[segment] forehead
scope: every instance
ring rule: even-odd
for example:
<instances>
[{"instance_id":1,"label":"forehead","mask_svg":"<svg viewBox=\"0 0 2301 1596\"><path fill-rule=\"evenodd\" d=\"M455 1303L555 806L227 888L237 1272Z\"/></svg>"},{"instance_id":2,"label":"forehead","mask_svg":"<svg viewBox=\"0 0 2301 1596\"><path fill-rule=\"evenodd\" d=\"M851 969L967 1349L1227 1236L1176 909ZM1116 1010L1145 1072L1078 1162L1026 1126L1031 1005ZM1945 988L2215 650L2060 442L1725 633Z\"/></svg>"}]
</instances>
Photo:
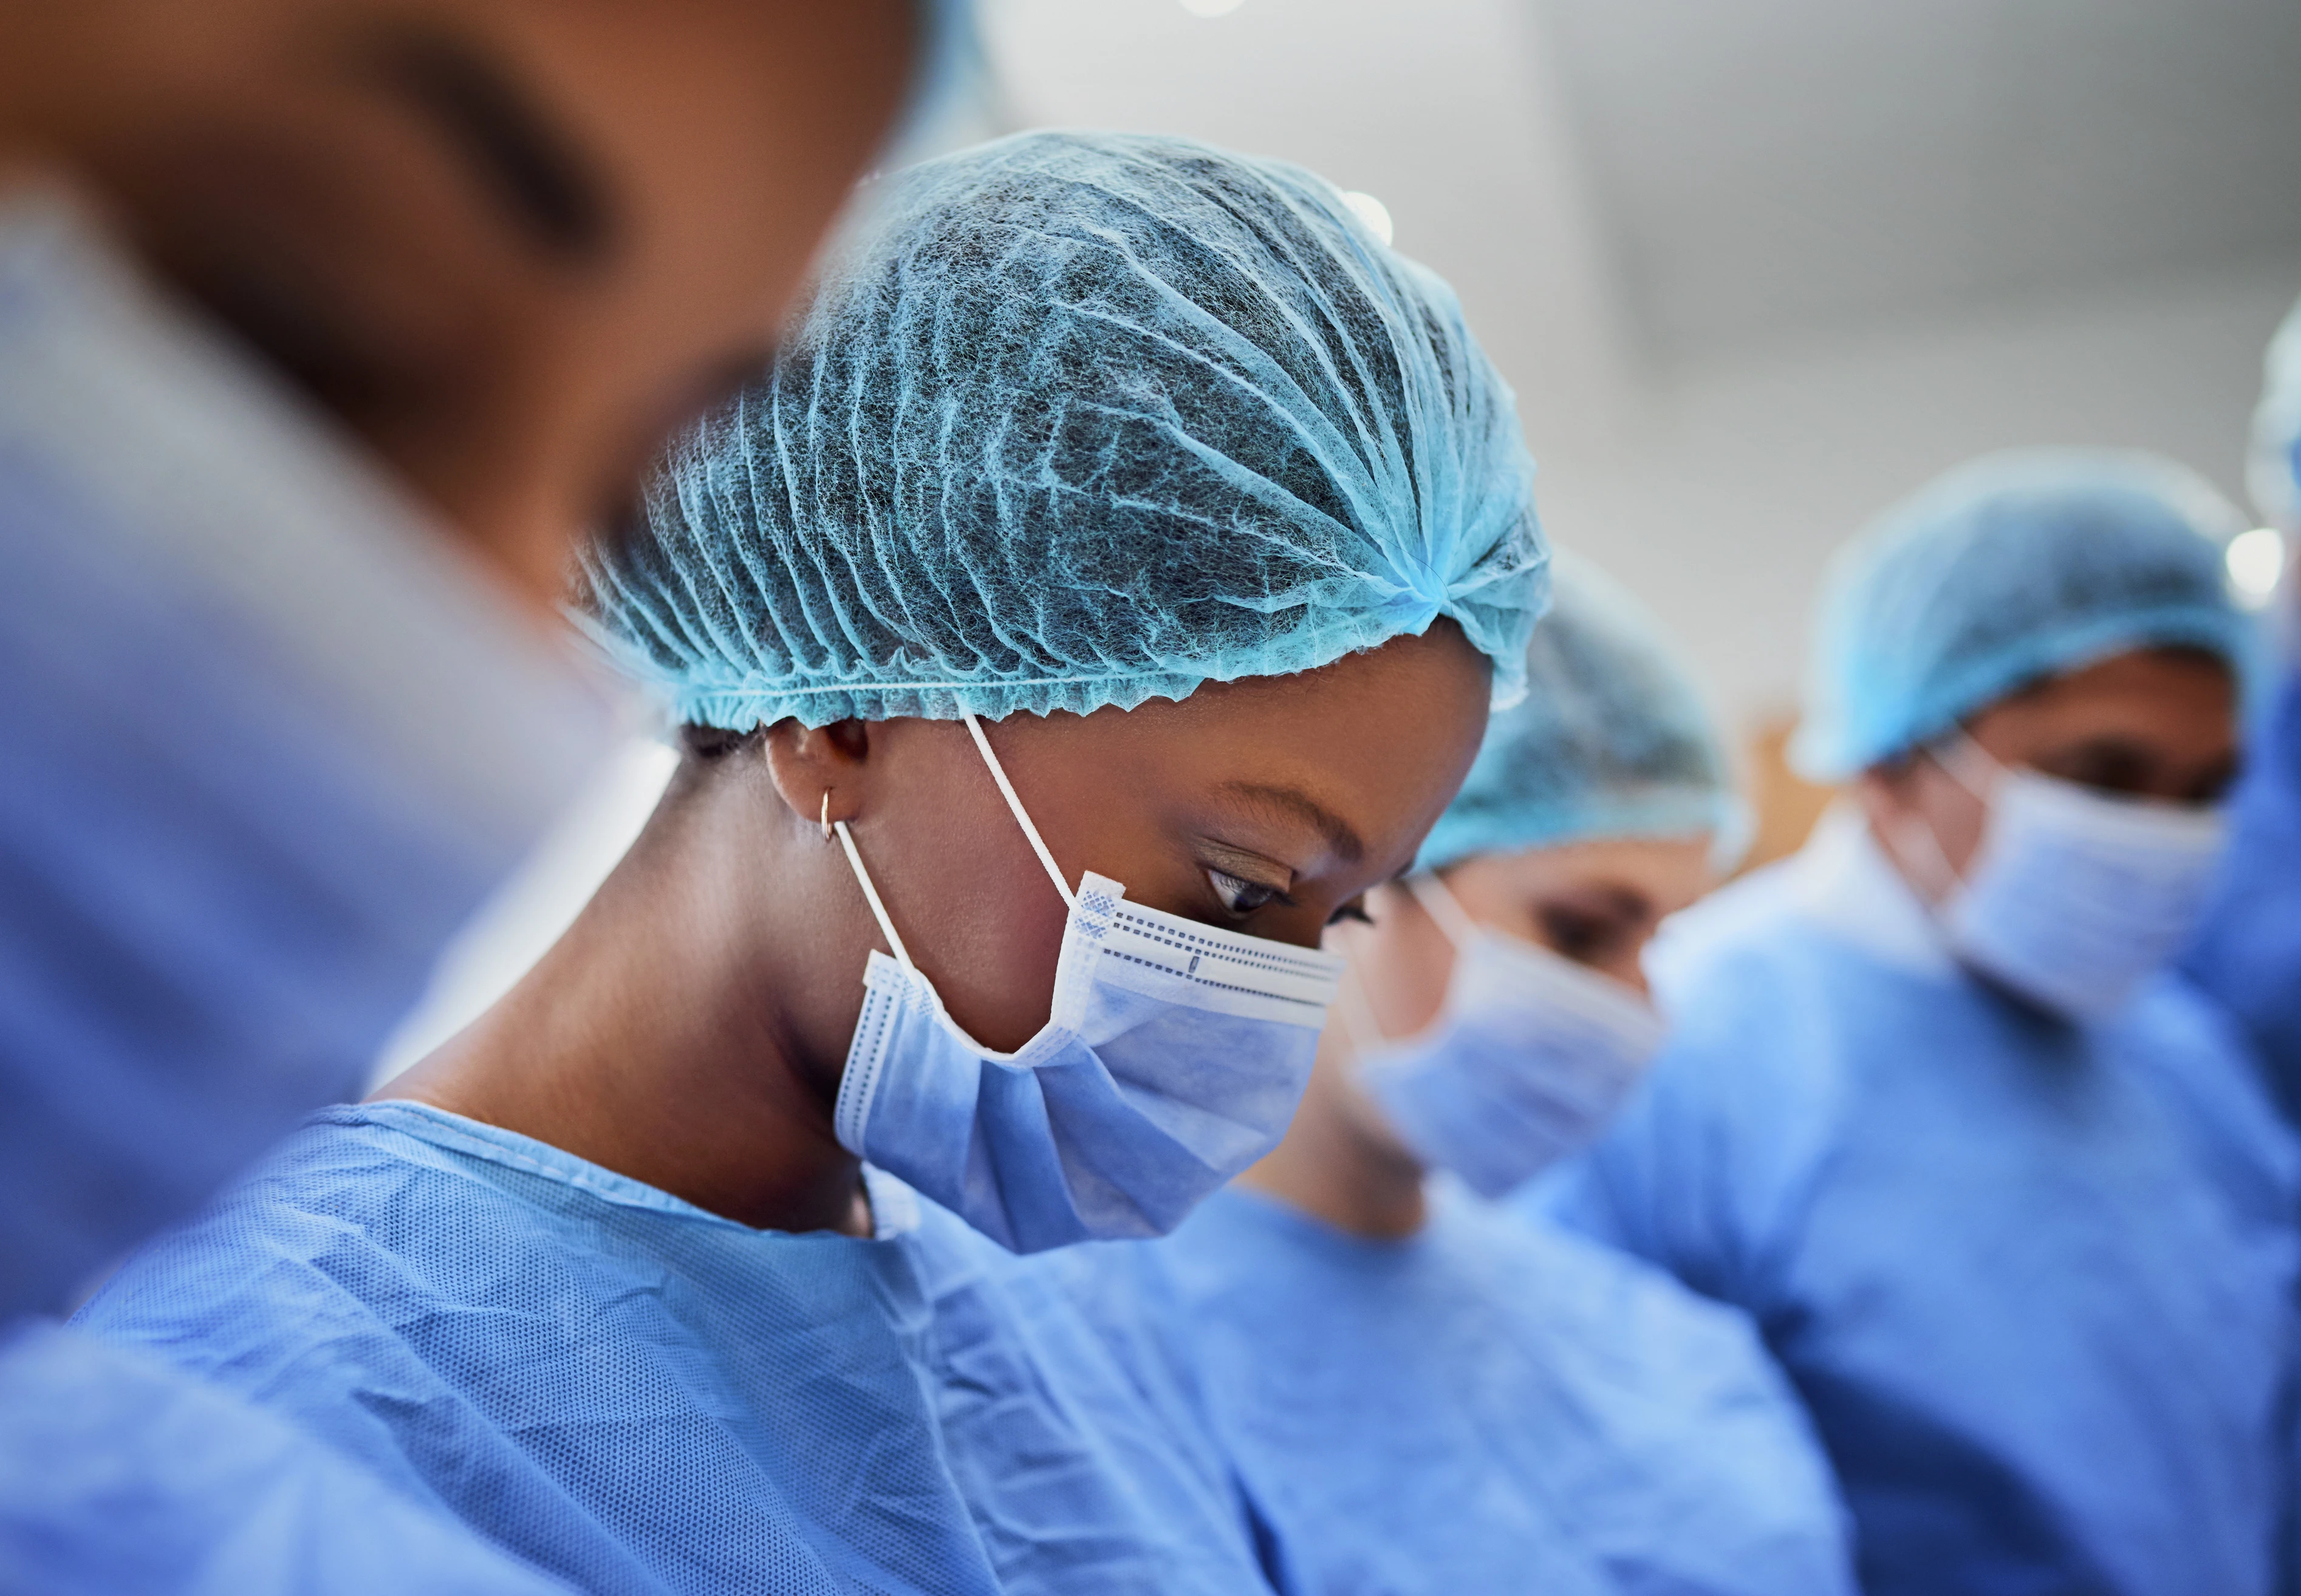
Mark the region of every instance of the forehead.
<instances>
[{"instance_id":1,"label":"forehead","mask_svg":"<svg viewBox=\"0 0 2301 1596\"><path fill-rule=\"evenodd\" d=\"M2150 648L2127 651L2035 684L1997 703L1975 718L1977 728L1986 722L2004 733L2038 738L2123 734L2201 742L2227 741L2234 733L2238 685L2233 670L2218 656L2194 648Z\"/></svg>"},{"instance_id":2,"label":"forehead","mask_svg":"<svg viewBox=\"0 0 2301 1596\"><path fill-rule=\"evenodd\" d=\"M1460 868L1483 868L1530 891L1627 888L1667 905L1699 890L1710 877L1712 835L1703 833L1678 836L1595 838L1480 856Z\"/></svg>"}]
</instances>

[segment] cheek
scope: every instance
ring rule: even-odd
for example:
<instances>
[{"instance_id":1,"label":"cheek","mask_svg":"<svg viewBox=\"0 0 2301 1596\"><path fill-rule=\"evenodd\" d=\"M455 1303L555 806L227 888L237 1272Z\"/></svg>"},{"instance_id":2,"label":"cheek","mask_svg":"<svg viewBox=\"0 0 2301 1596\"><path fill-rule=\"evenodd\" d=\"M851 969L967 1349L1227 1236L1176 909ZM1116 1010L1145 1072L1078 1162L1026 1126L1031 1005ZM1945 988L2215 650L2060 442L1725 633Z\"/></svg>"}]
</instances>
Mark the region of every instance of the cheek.
<instances>
[{"instance_id":1,"label":"cheek","mask_svg":"<svg viewBox=\"0 0 2301 1596\"><path fill-rule=\"evenodd\" d=\"M946 748L886 798L856 831L858 845L911 957L933 985L952 1018L976 1040L1001 1051L1013 1051L1046 1023L1067 912L970 748Z\"/></svg>"},{"instance_id":2,"label":"cheek","mask_svg":"<svg viewBox=\"0 0 2301 1596\"><path fill-rule=\"evenodd\" d=\"M1945 777L1925 786L1919 799L1922 819L1930 826L1952 867L1962 874L1970 869L1987 831L1987 809L1980 799Z\"/></svg>"},{"instance_id":3,"label":"cheek","mask_svg":"<svg viewBox=\"0 0 2301 1596\"><path fill-rule=\"evenodd\" d=\"M1427 916L1412 907L1404 891L1393 888L1379 893L1376 926L1353 935L1350 950L1354 972L1381 1031L1386 1037L1400 1038L1420 1032L1435 1019L1443 1001L1452 968L1452 949Z\"/></svg>"},{"instance_id":4,"label":"cheek","mask_svg":"<svg viewBox=\"0 0 2301 1596\"><path fill-rule=\"evenodd\" d=\"M1008 1053L1024 1046L1048 1021L1067 915L1062 905L1042 878L1039 893L1030 897L959 887L947 901L948 913L936 917L946 931L932 955L914 946L912 954L934 983L953 1019L976 1041Z\"/></svg>"},{"instance_id":5,"label":"cheek","mask_svg":"<svg viewBox=\"0 0 2301 1596\"><path fill-rule=\"evenodd\" d=\"M1641 939L1627 950L1593 966L1600 972L1644 995L1651 995L1644 966L1644 956L1651 939Z\"/></svg>"}]
</instances>

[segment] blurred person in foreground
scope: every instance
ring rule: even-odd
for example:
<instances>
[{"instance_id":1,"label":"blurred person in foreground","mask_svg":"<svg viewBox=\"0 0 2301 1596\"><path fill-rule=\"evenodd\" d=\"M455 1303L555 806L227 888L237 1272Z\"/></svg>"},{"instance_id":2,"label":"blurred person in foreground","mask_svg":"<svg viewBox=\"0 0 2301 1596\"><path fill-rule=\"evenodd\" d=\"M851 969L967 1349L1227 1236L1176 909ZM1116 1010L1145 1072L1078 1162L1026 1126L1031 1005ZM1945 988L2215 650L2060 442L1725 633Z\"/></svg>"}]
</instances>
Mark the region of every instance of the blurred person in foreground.
<instances>
[{"instance_id":1,"label":"blurred person in foreground","mask_svg":"<svg viewBox=\"0 0 2301 1596\"><path fill-rule=\"evenodd\" d=\"M2231 845L2213 907L2182 965L2198 984L2227 1005L2242 1022L2287 1118L2301 1124L2301 673L2293 652L2301 631L2301 589L2290 556L2293 539L2301 535L2301 305L2297 305L2267 350L2264 389L2255 416L2248 475L2253 500L2285 539L2288 555L2275 612L2265 623L2279 673L2254 722L2246 770L2233 794Z\"/></svg>"},{"instance_id":2,"label":"blurred person in foreground","mask_svg":"<svg viewBox=\"0 0 2301 1596\"><path fill-rule=\"evenodd\" d=\"M2218 858L2255 639L2225 587L2222 550L2236 513L2189 472L2142 455L2050 452L1987 458L1951 473L1888 514L1841 554L1827 588L1797 753L1811 774L1853 789L1802 853L1713 897L1657 944L1655 980L1678 1028L1642 1091L1605 1141L1545 1196L1552 1210L1751 1313L1808 1405L1854 1515L1859 1575L1867 1592L2054 1590L2152 1596L2238 1596L2268 1589L2282 1475L2279 1434L2293 1335L2297 1157L2226 1014L2167 969L2194 927Z\"/></svg>"},{"instance_id":3,"label":"blurred person in foreground","mask_svg":"<svg viewBox=\"0 0 2301 1596\"><path fill-rule=\"evenodd\" d=\"M1743 1315L1696 1297L1652 1266L1499 1206L1496 1200L1599 1135L1664 1036L1664 1019L1647 999L1639 957L1659 923L1704 891L1742 817L1709 716L1643 615L1593 568L1564 559L1527 656L1528 698L1494 715L1471 773L1402 882L1386 883L1329 937L1349 965L1305 1102L1279 1147L1164 1241L1065 1254L1051 1265L1117 1343L1201 1395L1210 1426L1274 1548L1282 1588L1309 1596L1510 1590L1782 1596L1853 1590L1842 1509L1803 1411Z\"/></svg>"},{"instance_id":4,"label":"blurred person in foreground","mask_svg":"<svg viewBox=\"0 0 2301 1596\"><path fill-rule=\"evenodd\" d=\"M723 1596L766 1591L1214 1596L1267 1588L1224 1475L1011 1255L1161 1232L1276 1141L1299 1100L1337 971L1318 943L1329 920L1406 865L1472 762L1491 703L1523 694L1525 643L1548 589L1516 410L1442 280L1383 245L1323 179L1177 138L1075 132L1005 138L885 179L871 233L826 271L776 363L680 443L648 491L647 529L586 565L588 615L625 670L667 698L684 756L645 830L565 935L492 1011L367 1103L319 1115L197 1222L137 1256L85 1308L81 1323L212 1375L447 1505L489 1537L585 1587Z\"/></svg>"},{"instance_id":5,"label":"blurred person in foreground","mask_svg":"<svg viewBox=\"0 0 2301 1596\"><path fill-rule=\"evenodd\" d=\"M448 1587L457 1536L266 1417L46 1324L130 1245L189 1208L310 1107L352 1093L439 945L556 809L606 731L599 700L564 655L552 610L579 537L619 515L660 438L768 347L785 303L838 209L934 61L941 28L903 0L804 9L717 1L228 0L192 6L146 0L0 4L0 735L11 773L0 790L0 1583L19 1589ZM372 1534L311 1534L364 1501Z\"/></svg>"}]
</instances>

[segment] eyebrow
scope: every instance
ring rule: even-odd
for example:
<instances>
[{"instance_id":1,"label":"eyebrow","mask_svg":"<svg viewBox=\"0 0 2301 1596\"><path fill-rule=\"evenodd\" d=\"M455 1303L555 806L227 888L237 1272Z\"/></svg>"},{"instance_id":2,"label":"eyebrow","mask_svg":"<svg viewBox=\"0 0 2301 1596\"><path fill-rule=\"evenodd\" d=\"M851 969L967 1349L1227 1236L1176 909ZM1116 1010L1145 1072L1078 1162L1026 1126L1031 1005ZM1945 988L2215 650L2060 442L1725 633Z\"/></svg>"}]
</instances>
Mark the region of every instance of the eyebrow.
<instances>
[{"instance_id":1,"label":"eyebrow","mask_svg":"<svg viewBox=\"0 0 2301 1596\"><path fill-rule=\"evenodd\" d=\"M402 26L372 30L354 45L350 58L356 75L368 79L423 115L447 140L518 229L548 253L572 264L597 264L611 252L616 230L607 182L570 138L532 103L510 73L474 46L431 27Z\"/></svg>"},{"instance_id":2,"label":"eyebrow","mask_svg":"<svg viewBox=\"0 0 2301 1596\"><path fill-rule=\"evenodd\" d=\"M1265 808L1281 811L1294 819L1306 823L1318 831L1335 855L1348 863L1358 863L1367 852L1363 840L1349 823L1296 788L1235 781L1223 785L1218 790L1224 794Z\"/></svg>"}]
</instances>

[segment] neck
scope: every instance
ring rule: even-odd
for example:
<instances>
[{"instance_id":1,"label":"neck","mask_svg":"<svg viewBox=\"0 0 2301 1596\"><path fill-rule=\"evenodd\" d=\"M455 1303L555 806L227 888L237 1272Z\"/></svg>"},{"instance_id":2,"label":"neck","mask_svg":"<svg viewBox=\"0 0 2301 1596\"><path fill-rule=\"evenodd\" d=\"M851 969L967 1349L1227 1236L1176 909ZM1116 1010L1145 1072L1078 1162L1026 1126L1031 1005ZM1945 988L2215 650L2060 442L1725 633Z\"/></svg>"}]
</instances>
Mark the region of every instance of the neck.
<instances>
[{"instance_id":1,"label":"neck","mask_svg":"<svg viewBox=\"0 0 2301 1596\"><path fill-rule=\"evenodd\" d=\"M1331 1028L1321 1043L1318 1065L1303 1103L1279 1147L1240 1177L1240 1182L1349 1233L1371 1240L1399 1241L1418 1233L1427 1221L1424 1167L1379 1127L1375 1110L1351 1086L1346 1077L1347 1046Z\"/></svg>"},{"instance_id":2,"label":"neck","mask_svg":"<svg viewBox=\"0 0 2301 1596\"><path fill-rule=\"evenodd\" d=\"M565 936L530 974L478 1023L379 1094L411 1099L534 1138L742 1224L782 1231L871 1233L857 1158L838 1144L831 1125L838 1071L807 1067L790 998L810 989L810 950L794 931L807 917L772 912L772 837L762 836L739 790L689 787L682 774L636 845ZM729 870L728 858L761 860L759 870Z\"/></svg>"}]
</instances>

